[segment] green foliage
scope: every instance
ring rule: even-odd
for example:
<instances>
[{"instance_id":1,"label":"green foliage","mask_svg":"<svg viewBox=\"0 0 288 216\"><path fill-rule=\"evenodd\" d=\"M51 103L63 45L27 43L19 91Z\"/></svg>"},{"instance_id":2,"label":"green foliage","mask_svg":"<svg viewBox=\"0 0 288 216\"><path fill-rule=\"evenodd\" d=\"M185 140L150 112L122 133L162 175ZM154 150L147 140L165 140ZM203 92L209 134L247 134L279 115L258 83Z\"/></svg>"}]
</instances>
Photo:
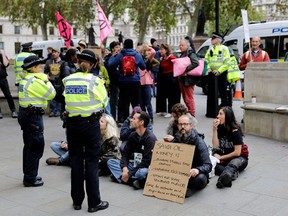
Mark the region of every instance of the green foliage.
<instances>
[{"instance_id":1,"label":"green foliage","mask_svg":"<svg viewBox=\"0 0 288 216\"><path fill-rule=\"evenodd\" d=\"M220 14L219 20L220 26L219 25L220 33L224 33L229 26L235 26L242 25L242 20L241 9L243 9L247 10L248 16L248 20L251 21L262 21L264 17L264 15L262 11L258 12L252 7L251 2L250 0L226 0L224 1L219 1L220 3L219 7L220 9L219 15ZM208 22L207 21L206 29L209 36L214 30L215 32L215 0L206 0L208 1L203 1L203 5L205 9L205 15Z\"/></svg>"},{"instance_id":2,"label":"green foliage","mask_svg":"<svg viewBox=\"0 0 288 216\"><path fill-rule=\"evenodd\" d=\"M143 43L145 34L149 27L153 27L156 29L165 29L165 32L169 32L172 26L176 24L175 14L177 6L177 4L170 0L130 0L129 12L131 21L134 21L135 25L134 24L135 31L139 34L138 41Z\"/></svg>"}]
</instances>

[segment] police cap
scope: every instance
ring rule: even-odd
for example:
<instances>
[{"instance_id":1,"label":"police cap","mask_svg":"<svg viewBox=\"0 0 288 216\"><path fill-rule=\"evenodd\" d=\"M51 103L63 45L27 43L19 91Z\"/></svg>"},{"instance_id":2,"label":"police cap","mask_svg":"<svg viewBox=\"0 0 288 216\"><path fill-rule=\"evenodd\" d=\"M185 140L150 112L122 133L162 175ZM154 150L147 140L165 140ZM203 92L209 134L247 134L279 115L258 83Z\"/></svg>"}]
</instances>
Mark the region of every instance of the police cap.
<instances>
[{"instance_id":1,"label":"police cap","mask_svg":"<svg viewBox=\"0 0 288 216\"><path fill-rule=\"evenodd\" d=\"M31 48L33 43L34 42L28 42L21 45L24 49L26 49Z\"/></svg>"},{"instance_id":2,"label":"police cap","mask_svg":"<svg viewBox=\"0 0 288 216\"><path fill-rule=\"evenodd\" d=\"M217 38L223 40L223 36L216 32L213 32L211 38L213 39Z\"/></svg>"},{"instance_id":3,"label":"police cap","mask_svg":"<svg viewBox=\"0 0 288 216\"><path fill-rule=\"evenodd\" d=\"M86 49L84 50L79 54L77 54L77 58L81 60L87 61L92 63L95 64L97 63L96 56L94 52L90 50Z\"/></svg>"},{"instance_id":4,"label":"police cap","mask_svg":"<svg viewBox=\"0 0 288 216\"><path fill-rule=\"evenodd\" d=\"M42 64L44 63L39 57L32 55L34 56L30 56L24 59L23 64L21 67L25 70L30 68L36 65Z\"/></svg>"}]
</instances>

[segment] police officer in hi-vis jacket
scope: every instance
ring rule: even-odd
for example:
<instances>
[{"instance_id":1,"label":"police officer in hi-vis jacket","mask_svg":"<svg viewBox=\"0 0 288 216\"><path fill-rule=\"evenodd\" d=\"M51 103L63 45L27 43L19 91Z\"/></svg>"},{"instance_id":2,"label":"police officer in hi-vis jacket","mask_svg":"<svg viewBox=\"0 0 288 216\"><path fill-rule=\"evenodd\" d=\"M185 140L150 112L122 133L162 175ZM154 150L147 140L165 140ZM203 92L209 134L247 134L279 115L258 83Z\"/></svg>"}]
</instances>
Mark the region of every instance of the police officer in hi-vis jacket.
<instances>
[{"instance_id":1,"label":"police officer in hi-vis jacket","mask_svg":"<svg viewBox=\"0 0 288 216\"><path fill-rule=\"evenodd\" d=\"M67 112L67 138L69 151L69 155L71 162L71 194L73 202L73 208L76 210L80 210L85 196L84 185L84 179L86 182L86 189L88 204L88 212L94 212L108 208L109 204L107 201L101 201L99 189L98 168L101 141L100 126L99 120L108 103L107 91L104 85L104 81L90 73L89 73L93 67L97 62L94 52L90 50L83 50L81 54L77 54L79 70L63 79L64 86L65 108Z\"/></svg>"},{"instance_id":2,"label":"police officer in hi-vis jacket","mask_svg":"<svg viewBox=\"0 0 288 216\"><path fill-rule=\"evenodd\" d=\"M42 61L36 56L30 56L25 58L22 67L25 72L19 84L19 91L18 93L20 109L19 107L18 121L23 132L23 139L24 143L23 154L23 171L24 175L23 184L27 187L33 187L42 186L44 183L38 173L39 161L43 155L44 147L44 137L43 133L44 129L43 121L44 109L47 109L48 100L51 100L55 97L56 93L55 89L49 81L47 75L41 72L41 67Z\"/></svg>"}]
</instances>

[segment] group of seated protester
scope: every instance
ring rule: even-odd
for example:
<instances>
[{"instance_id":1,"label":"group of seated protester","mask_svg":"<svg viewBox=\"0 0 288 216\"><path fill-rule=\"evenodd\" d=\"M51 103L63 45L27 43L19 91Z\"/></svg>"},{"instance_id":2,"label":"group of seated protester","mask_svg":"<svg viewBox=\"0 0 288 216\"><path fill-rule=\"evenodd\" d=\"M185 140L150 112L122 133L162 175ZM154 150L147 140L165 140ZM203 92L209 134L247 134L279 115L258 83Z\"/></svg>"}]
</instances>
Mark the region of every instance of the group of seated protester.
<instances>
[{"instance_id":1,"label":"group of seated protester","mask_svg":"<svg viewBox=\"0 0 288 216\"><path fill-rule=\"evenodd\" d=\"M149 115L136 105L129 117L124 122L120 132L120 136L121 144L119 144L117 124L111 116L104 114L100 119L100 127L102 139L101 150L101 155L99 163L99 176L107 175L111 175L112 180L116 182L130 185L137 189L143 188L145 184L151 161L154 145L157 140L153 130ZM238 177L238 173L246 168L248 164L248 155L242 156L241 151L243 144L243 135L240 127L236 121L234 113L231 107L222 107L219 111L216 119L213 120L213 135L212 140L213 148L212 155L219 161L215 168L215 174L219 176L216 184L217 188L232 187L232 181ZM185 105L178 103L173 106L171 112L172 116L167 129L167 135L162 139L166 142L189 144L195 146L195 150L191 169L189 173L189 180L186 193L186 197L190 196L196 191L205 188L209 181L209 174L212 169L212 164L206 143L205 143L203 134L199 134L195 128L197 121L188 111ZM60 156L57 158L48 158L46 162L50 165L65 165L69 164L69 156L67 142L52 142L51 147L55 153Z\"/></svg>"}]
</instances>

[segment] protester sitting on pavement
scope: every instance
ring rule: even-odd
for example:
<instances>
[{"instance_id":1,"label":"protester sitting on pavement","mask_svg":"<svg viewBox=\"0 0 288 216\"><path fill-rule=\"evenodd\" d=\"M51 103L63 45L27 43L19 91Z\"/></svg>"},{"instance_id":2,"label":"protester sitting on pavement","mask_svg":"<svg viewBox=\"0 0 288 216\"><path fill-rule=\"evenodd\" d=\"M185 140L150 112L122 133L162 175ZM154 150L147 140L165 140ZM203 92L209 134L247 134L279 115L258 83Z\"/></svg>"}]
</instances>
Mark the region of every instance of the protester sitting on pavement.
<instances>
[{"instance_id":1,"label":"protester sitting on pavement","mask_svg":"<svg viewBox=\"0 0 288 216\"><path fill-rule=\"evenodd\" d=\"M191 169L189 173L189 180L187 189L186 193L186 197L192 196L193 190L199 190L205 188L209 182L208 177L209 179L209 173L212 169L212 165L209 156L208 149L203 139L199 137L197 132L194 128L195 124L198 121L194 117L189 114L185 114L180 116L178 120L178 127L179 131L177 132L175 136L168 135L164 137L164 140L175 143L183 143L193 145L195 145L195 150Z\"/></svg>"},{"instance_id":2,"label":"protester sitting on pavement","mask_svg":"<svg viewBox=\"0 0 288 216\"><path fill-rule=\"evenodd\" d=\"M102 140L101 145L101 149L99 161L99 172L101 175L105 175L109 174L109 170L107 166L107 160L113 158L119 158L120 155L118 147L119 140L118 137L118 129L115 120L110 116L104 113L100 119L100 124L101 138ZM50 146L51 148L59 157L55 158L56 157L51 157L46 160L47 165L70 165L68 146L67 141L61 141L59 142L52 142Z\"/></svg>"},{"instance_id":3,"label":"protester sitting on pavement","mask_svg":"<svg viewBox=\"0 0 288 216\"><path fill-rule=\"evenodd\" d=\"M100 128L102 141L101 144L101 149L99 161L99 173L98 171L99 176L107 175L111 173L107 166L107 161L110 159L120 159L120 153L118 145L119 141L118 134L118 128L116 123L112 116L106 114L102 114L104 115L100 118Z\"/></svg>"},{"instance_id":4,"label":"protester sitting on pavement","mask_svg":"<svg viewBox=\"0 0 288 216\"><path fill-rule=\"evenodd\" d=\"M167 134L170 135L175 136L175 134L179 131L178 126L178 118L184 114L186 114L188 111L187 107L184 104L178 103L174 105L173 106L171 110L172 117L169 122L169 124L167 130Z\"/></svg>"},{"instance_id":5,"label":"protester sitting on pavement","mask_svg":"<svg viewBox=\"0 0 288 216\"><path fill-rule=\"evenodd\" d=\"M242 133L241 129L236 120L232 108L227 106L220 109L217 118L213 122L213 134L212 138L213 150L213 156L219 159L220 163L216 165L215 170L215 174L219 176L218 181L216 186L219 188L228 187L232 187L232 180L235 180L238 176L238 172L243 171L247 167L248 163L248 157L241 156L241 149L243 144Z\"/></svg>"},{"instance_id":6,"label":"protester sitting on pavement","mask_svg":"<svg viewBox=\"0 0 288 216\"><path fill-rule=\"evenodd\" d=\"M130 116L125 120L121 128L120 133L120 139L122 142L120 146L120 152L122 153L127 142L128 138L131 133L135 131L135 128L131 127L131 120L132 120L135 113L140 113L142 110L140 106L135 106L132 111ZM147 126L147 129L151 132L153 133L153 127L150 121Z\"/></svg>"},{"instance_id":7,"label":"protester sitting on pavement","mask_svg":"<svg viewBox=\"0 0 288 216\"><path fill-rule=\"evenodd\" d=\"M131 127L135 129L135 132L132 132L129 137L126 145L123 151L121 160L117 159L112 159L108 160L107 164L112 174L112 178L117 182L131 185L136 189L139 189L143 187L148 173L148 167L150 166L152 155L152 149L154 148L155 142L157 139L155 135L147 129L149 121L149 116L145 111L135 113L131 122Z\"/></svg>"}]
</instances>

